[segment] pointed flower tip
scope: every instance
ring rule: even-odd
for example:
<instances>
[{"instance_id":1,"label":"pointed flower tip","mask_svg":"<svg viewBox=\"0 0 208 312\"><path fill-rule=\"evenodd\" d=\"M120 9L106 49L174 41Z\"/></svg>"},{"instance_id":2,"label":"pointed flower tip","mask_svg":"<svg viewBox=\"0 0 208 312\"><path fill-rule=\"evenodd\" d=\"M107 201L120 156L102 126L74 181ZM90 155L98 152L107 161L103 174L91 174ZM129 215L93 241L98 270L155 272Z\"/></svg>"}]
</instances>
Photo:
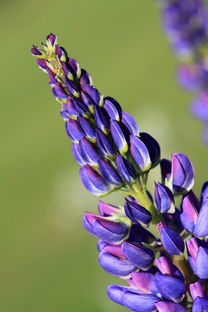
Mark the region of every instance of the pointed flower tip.
<instances>
[{"instance_id":1,"label":"pointed flower tip","mask_svg":"<svg viewBox=\"0 0 208 312\"><path fill-rule=\"evenodd\" d=\"M179 194L190 191L192 188L194 184L194 170L192 165L188 157L185 155L181 153L174 153L176 154L172 154L172 162L171 174L172 188L174 193Z\"/></svg>"}]
</instances>

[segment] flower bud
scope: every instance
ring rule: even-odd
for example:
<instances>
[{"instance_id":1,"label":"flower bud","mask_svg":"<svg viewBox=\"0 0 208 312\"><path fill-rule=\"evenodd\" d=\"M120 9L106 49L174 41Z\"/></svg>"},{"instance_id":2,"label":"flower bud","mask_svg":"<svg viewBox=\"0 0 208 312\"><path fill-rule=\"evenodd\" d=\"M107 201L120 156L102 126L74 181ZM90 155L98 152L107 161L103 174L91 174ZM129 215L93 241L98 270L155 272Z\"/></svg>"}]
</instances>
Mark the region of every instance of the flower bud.
<instances>
[{"instance_id":1,"label":"flower bud","mask_svg":"<svg viewBox=\"0 0 208 312\"><path fill-rule=\"evenodd\" d=\"M101 131L106 133L109 130L110 122L109 116L107 114L104 108L103 107L95 106L94 110L94 114L97 127L97 128L101 130Z\"/></svg>"},{"instance_id":2,"label":"flower bud","mask_svg":"<svg viewBox=\"0 0 208 312\"><path fill-rule=\"evenodd\" d=\"M82 86L82 90L92 99L95 105L101 105L103 98L103 97L96 88L90 85L86 85L88 84Z\"/></svg>"},{"instance_id":3,"label":"flower bud","mask_svg":"<svg viewBox=\"0 0 208 312\"><path fill-rule=\"evenodd\" d=\"M146 225L148 225L151 221L152 217L150 212L142 206L140 205L136 202L126 199L126 202L124 207L126 215L130 218L129 219L135 223L140 223L140 222Z\"/></svg>"},{"instance_id":4,"label":"flower bud","mask_svg":"<svg viewBox=\"0 0 208 312\"><path fill-rule=\"evenodd\" d=\"M80 168L80 177L83 184L89 192L93 193L93 194L98 196L103 195L109 191L109 186L96 170L95 170L87 164Z\"/></svg>"},{"instance_id":5,"label":"flower bud","mask_svg":"<svg viewBox=\"0 0 208 312\"><path fill-rule=\"evenodd\" d=\"M113 146L106 135L100 130L98 128L96 131L96 142L99 149L103 156L107 158L110 158L115 155L114 147Z\"/></svg>"},{"instance_id":6,"label":"flower bud","mask_svg":"<svg viewBox=\"0 0 208 312\"><path fill-rule=\"evenodd\" d=\"M130 137L130 152L132 157L137 165L141 171L145 171L149 170L151 166L151 162L150 157L148 150L146 146L139 138L132 135Z\"/></svg>"},{"instance_id":7,"label":"flower bud","mask_svg":"<svg viewBox=\"0 0 208 312\"><path fill-rule=\"evenodd\" d=\"M94 139L95 137L95 130L93 126L92 126L88 120L81 116L78 116L78 121L82 128L85 133L86 137L90 139Z\"/></svg>"},{"instance_id":8,"label":"flower bud","mask_svg":"<svg viewBox=\"0 0 208 312\"><path fill-rule=\"evenodd\" d=\"M108 114L110 119L113 120L120 121L121 117L122 111L120 104L114 99L111 97L105 97L104 99L104 103L103 107L104 107Z\"/></svg>"},{"instance_id":9,"label":"flower bud","mask_svg":"<svg viewBox=\"0 0 208 312\"><path fill-rule=\"evenodd\" d=\"M180 216L181 222L185 229L186 229L192 233L194 232L195 225L197 221L198 215L199 204L198 200L195 195L191 190L187 195L184 196L181 204L182 212Z\"/></svg>"},{"instance_id":10,"label":"flower bud","mask_svg":"<svg viewBox=\"0 0 208 312\"><path fill-rule=\"evenodd\" d=\"M151 168L153 168L159 163L160 159L160 147L158 143L153 137L146 133L142 132L141 132L139 137L141 140L145 145L149 153L150 158L151 162Z\"/></svg>"},{"instance_id":11,"label":"flower bud","mask_svg":"<svg viewBox=\"0 0 208 312\"><path fill-rule=\"evenodd\" d=\"M119 185L121 185L122 181L122 180L118 173L111 165L108 161L100 157L98 160L98 162L99 170L104 179L110 184L118 186Z\"/></svg>"},{"instance_id":12,"label":"flower bud","mask_svg":"<svg viewBox=\"0 0 208 312\"><path fill-rule=\"evenodd\" d=\"M124 291L122 295L122 301L123 305L131 310L135 311L144 312L151 312L155 311L155 304L158 300L159 302L159 298L153 295L144 294L140 294L135 291L137 290L124 290Z\"/></svg>"},{"instance_id":13,"label":"flower bud","mask_svg":"<svg viewBox=\"0 0 208 312\"><path fill-rule=\"evenodd\" d=\"M84 133L82 129L77 121L77 120L70 119L66 121L65 126L66 132L70 139L74 142L79 142L79 141L84 135Z\"/></svg>"},{"instance_id":14,"label":"flower bud","mask_svg":"<svg viewBox=\"0 0 208 312\"><path fill-rule=\"evenodd\" d=\"M125 112L123 112L122 115L122 122L126 127L131 135L133 135L138 136L139 134L139 129L135 120L129 113Z\"/></svg>"},{"instance_id":15,"label":"flower bud","mask_svg":"<svg viewBox=\"0 0 208 312\"><path fill-rule=\"evenodd\" d=\"M160 273L156 273L155 278L156 285L158 290L162 296L166 299L170 300L176 303L178 303L181 301L184 294L186 290L186 287L184 282L182 279L166 275Z\"/></svg>"},{"instance_id":16,"label":"flower bud","mask_svg":"<svg viewBox=\"0 0 208 312\"><path fill-rule=\"evenodd\" d=\"M100 156L93 145L93 144L88 141L86 137L84 137L80 139L79 143L81 155L83 155L83 159L85 159L86 163L96 166L97 164L97 162Z\"/></svg>"},{"instance_id":17,"label":"flower bud","mask_svg":"<svg viewBox=\"0 0 208 312\"><path fill-rule=\"evenodd\" d=\"M68 96L68 95L61 85L62 84L57 83L53 86L52 90L52 94L53 92L54 97L60 100L67 100Z\"/></svg>"},{"instance_id":18,"label":"flower bud","mask_svg":"<svg viewBox=\"0 0 208 312\"><path fill-rule=\"evenodd\" d=\"M174 213L175 211L175 204L173 195L169 188L159 183L155 183L155 198L156 206L157 210L161 213L167 213L165 212Z\"/></svg>"},{"instance_id":19,"label":"flower bud","mask_svg":"<svg viewBox=\"0 0 208 312\"><path fill-rule=\"evenodd\" d=\"M128 260L138 268L145 270L149 269L149 268L152 264L154 260L154 255L153 251L140 245L136 245L126 242L125 241L122 245L124 255L125 255Z\"/></svg>"},{"instance_id":20,"label":"flower bud","mask_svg":"<svg viewBox=\"0 0 208 312\"><path fill-rule=\"evenodd\" d=\"M116 165L119 173L123 180L129 183L133 183L131 182L135 181L136 176L136 172L135 170L129 162L128 160L123 157L119 154L116 157Z\"/></svg>"},{"instance_id":21,"label":"flower bud","mask_svg":"<svg viewBox=\"0 0 208 312\"><path fill-rule=\"evenodd\" d=\"M128 143L127 143L125 135L120 126L115 120L111 120L110 125L111 134L114 142L117 147L119 151L122 155L126 154L126 153L128 150Z\"/></svg>"},{"instance_id":22,"label":"flower bud","mask_svg":"<svg viewBox=\"0 0 208 312\"><path fill-rule=\"evenodd\" d=\"M155 281L155 275L151 273L140 271L142 272L135 272L131 273L131 276L135 286L141 293L148 294L157 294L158 292Z\"/></svg>"},{"instance_id":23,"label":"flower bud","mask_svg":"<svg viewBox=\"0 0 208 312\"><path fill-rule=\"evenodd\" d=\"M172 184L172 188L174 193L178 194L190 191L192 188L194 184L194 174L193 167L190 161L186 155L179 153L175 153L177 154L172 154L172 168L171 172Z\"/></svg>"},{"instance_id":24,"label":"flower bud","mask_svg":"<svg viewBox=\"0 0 208 312\"><path fill-rule=\"evenodd\" d=\"M72 153L74 157L78 164L79 163L81 165L87 164L86 163L86 161L83 156L81 152L79 143L72 143Z\"/></svg>"},{"instance_id":25,"label":"flower bud","mask_svg":"<svg viewBox=\"0 0 208 312\"><path fill-rule=\"evenodd\" d=\"M102 201L99 201L98 204L98 210L101 216L113 216L115 214L119 214L120 210L119 208L113 205L106 203Z\"/></svg>"},{"instance_id":26,"label":"flower bud","mask_svg":"<svg viewBox=\"0 0 208 312\"><path fill-rule=\"evenodd\" d=\"M161 222L157 224L160 234L162 243L165 249L172 255L180 255L184 250L184 243L182 237L176 232L170 228L166 226Z\"/></svg>"},{"instance_id":27,"label":"flower bud","mask_svg":"<svg viewBox=\"0 0 208 312\"><path fill-rule=\"evenodd\" d=\"M122 258L111 253L105 252L106 251L101 251L99 255L99 263L104 270L113 275L114 275L122 277L127 277L132 271L136 269L136 268L133 264L123 257Z\"/></svg>"},{"instance_id":28,"label":"flower bud","mask_svg":"<svg viewBox=\"0 0 208 312\"><path fill-rule=\"evenodd\" d=\"M81 70L81 74L79 80L79 82L81 86L88 85L92 85L92 79L88 72L86 70L82 69Z\"/></svg>"},{"instance_id":29,"label":"flower bud","mask_svg":"<svg viewBox=\"0 0 208 312\"><path fill-rule=\"evenodd\" d=\"M83 220L83 225L87 231L105 241L111 243L119 243L127 237L129 230L129 228L125 223L113 221L106 217L99 216L88 212L87 211L84 215Z\"/></svg>"},{"instance_id":30,"label":"flower bud","mask_svg":"<svg viewBox=\"0 0 208 312\"><path fill-rule=\"evenodd\" d=\"M201 282L199 281L198 281L194 283L189 285L189 289L192 297L194 301L197 297L199 297L206 298L207 296L205 291L203 287Z\"/></svg>"}]
</instances>

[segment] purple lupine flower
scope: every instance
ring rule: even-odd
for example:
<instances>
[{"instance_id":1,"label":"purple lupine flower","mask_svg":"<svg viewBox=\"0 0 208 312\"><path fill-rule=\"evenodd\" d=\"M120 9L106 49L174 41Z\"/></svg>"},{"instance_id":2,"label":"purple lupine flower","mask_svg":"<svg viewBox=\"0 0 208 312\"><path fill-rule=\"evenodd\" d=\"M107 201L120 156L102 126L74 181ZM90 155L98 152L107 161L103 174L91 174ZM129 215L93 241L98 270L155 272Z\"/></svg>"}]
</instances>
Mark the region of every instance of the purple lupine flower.
<instances>
[{"instance_id":1,"label":"purple lupine flower","mask_svg":"<svg viewBox=\"0 0 208 312\"><path fill-rule=\"evenodd\" d=\"M54 96L61 105L61 115L65 121L66 131L72 143L72 152L75 159L81 166L80 171L81 180L88 191L98 196L104 196L115 190L120 190L125 194L126 200L122 207L99 201L98 206L99 215L89 212L84 213L83 224L87 231L99 239L97 249L99 253L98 259L102 268L112 275L125 279L129 286L112 285L108 287L108 294L111 299L127 308L136 312L183 312L192 308L193 312L206 310L208 298L201 281L206 284L208 279L208 243L207 239L208 233L207 211L208 199L208 182L204 183L199 200L194 194L192 190L194 182L194 172L192 164L186 155L179 153L172 154L172 161L164 159L160 161L160 147L153 137L146 133L140 132L134 118L127 113L122 111L120 104L111 97L104 97L94 86L90 75L80 67L76 60L68 56L66 51L57 44L56 36L50 34L42 48L34 46L31 52L37 57L39 67L49 74L49 82ZM154 198L147 189L148 172L160 163L161 169L161 181L155 183L155 194ZM181 51L185 49L191 51L189 37L184 45L181 39L175 42L175 47ZM165 13L175 19L179 3L171 0L171 10ZM188 253L184 252L184 242L189 235L193 235L186 243ZM175 24L167 24L169 31L175 32ZM174 206L181 200L181 210ZM187 84L192 82L187 82L188 74L183 74ZM183 0L184 5L186 1L190 6L190 0ZM194 302L189 302L190 293ZM196 36L201 36L197 31ZM191 10L195 10L194 4Z\"/></svg>"},{"instance_id":2,"label":"purple lupine flower","mask_svg":"<svg viewBox=\"0 0 208 312\"><path fill-rule=\"evenodd\" d=\"M46 37L46 43L41 47L33 46L31 52L37 58L39 66L48 74L52 92L57 101L61 104L61 109L60 113L64 120L67 134L72 141L79 145L73 145L73 154L76 160L83 168L81 168L81 179L87 190L99 196L102 196L117 189L126 190L136 177L136 173L141 174L150 169L150 161L154 165L158 162L160 156L158 143L152 137L147 134L140 134L136 121L129 113L123 112L119 103L111 97L104 97L94 85L90 76L87 71L81 68L76 60L68 56L67 51L58 45L56 36L53 33ZM138 148L138 142L134 147L133 140L137 141L140 140L140 148ZM93 166L93 169L85 166L88 165Z\"/></svg>"}]
</instances>

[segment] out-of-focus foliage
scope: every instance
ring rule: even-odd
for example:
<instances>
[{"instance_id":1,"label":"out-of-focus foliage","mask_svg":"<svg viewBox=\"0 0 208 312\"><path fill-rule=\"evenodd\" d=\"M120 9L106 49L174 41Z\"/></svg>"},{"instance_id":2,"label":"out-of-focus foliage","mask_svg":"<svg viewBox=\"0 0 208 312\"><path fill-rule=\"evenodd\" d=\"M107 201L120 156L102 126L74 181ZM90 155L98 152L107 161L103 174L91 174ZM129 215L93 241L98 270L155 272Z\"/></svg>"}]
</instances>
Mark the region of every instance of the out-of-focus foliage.
<instances>
[{"instance_id":1,"label":"out-of-focus foliage","mask_svg":"<svg viewBox=\"0 0 208 312\"><path fill-rule=\"evenodd\" d=\"M186 110L191 97L180 89L175 81L176 62L160 29L159 18L155 1L94 0L42 1L0 1L1 55L1 133L1 166L0 265L0 310L6 312L26 312L89 311L94 312L125 311L108 299L105 292L106 285L117 281L99 268L96 260L95 241L82 229L81 220L82 213L86 210L95 211L97 200L83 188L78 176L78 168L71 156L69 140L65 134L63 122L59 116L59 106L52 97L46 76L41 74L29 52L32 43L39 43L50 32L57 33L59 40L79 63L91 73L95 84L103 94L115 97L122 105L123 109L128 111L136 118L141 129L150 133L160 142L163 156L170 156L171 152L184 152L191 158L196 171L196 184L201 185L208 175L207 148L203 146L200 136L201 126ZM114 195L108 199L112 202L123 203L121 198Z\"/></svg>"}]
</instances>

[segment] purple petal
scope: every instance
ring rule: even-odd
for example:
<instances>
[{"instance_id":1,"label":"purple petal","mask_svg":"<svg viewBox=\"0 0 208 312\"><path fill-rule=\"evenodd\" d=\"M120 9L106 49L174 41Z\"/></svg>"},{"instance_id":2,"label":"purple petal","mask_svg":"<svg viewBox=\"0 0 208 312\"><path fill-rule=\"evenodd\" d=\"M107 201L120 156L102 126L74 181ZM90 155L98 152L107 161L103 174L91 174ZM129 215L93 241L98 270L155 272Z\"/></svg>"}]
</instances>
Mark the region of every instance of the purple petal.
<instances>
[{"instance_id":1,"label":"purple petal","mask_svg":"<svg viewBox=\"0 0 208 312\"><path fill-rule=\"evenodd\" d=\"M122 122L126 127L129 131L130 134L137 136L139 135L139 129L137 125L136 121L129 113L125 112L123 112L122 115Z\"/></svg>"},{"instance_id":2,"label":"purple petal","mask_svg":"<svg viewBox=\"0 0 208 312\"><path fill-rule=\"evenodd\" d=\"M97 128L103 131L108 131L110 126L110 120L105 110L103 110L105 109L98 106L95 106L94 111L95 120L96 122Z\"/></svg>"},{"instance_id":3,"label":"purple petal","mask_svg":"<svg viewBox=\"0 0 208 312\"><path fill-rule=\"evenodd\" d=\"M119 173L123 180L127 182L132 183L134 181L135 181L136 176L136 172L135 170L129 162L129 161L120 155L118 154L116 158L116 165Z\"/></svg>"},{"instance_id":4,"label":"purple petal","mask_svg":"<svg viewBox=\"0 0 208 312\"><path fill-rule=\"evenodd\" d=\"M122 297L122 301L123 305L132 310L138 312L151 312L155 311L155 303L160 300L156 297L156 296L144 294L139 294L135 292L125 290L123 293Z\"/></svg>"},{"instance_id":5,"label":"purple petal","mask_svg":"<svg viewBox=\"0 0 208 312\"><path fill-rule=\"evenodd\" d=\"M46 38L47 42L48 40L53 47L56 43L57 39L57 38L54 34L50 33Z\"/></svg>"},{"instance_id":6,"label":"purple petal","mask_svg":"<svg viewBox=\"0 0 208 312\"><path fill-rule=\"evenodd\" d=\"M107 191L108 193L109 188L107 184L103 178L101 177L97 171L90 167L90 165L84 165L84 166L80 168L80 174L81 180L86 189L92 193L98 196L105 194Z\"/></svg>"},{"instance_id":7,"label":"purple petal","mask_svg":"<svg viewBox=\"0 0 208 312\"><path fill-rule=\"evenodd\" d=\"M82 152L81 154L79 143L72 143L72 153L74 157L78 164L79 163L81 165L87 164L86 163L86 162L84 158L83 157Z\"/></svg>"},{"instance_id":8,"label":"purple petal","mask_svg":"<svg viewBox=\"0 0 208 312\"><path fill-rule=\"evenodd\" d=\"M147 225L151 222L152 218L152 217L149 211L142 206L135 202L131 201L130 201L127 199L124 207L126 215L128 216L130 220L136 223L138 223L140 222Z\"/></svg>"},{"instance_id":9,"label":"purple petal","mask_svg":"<svg viewBox=\"0 0 208 312\"><path fill-rule=\"evenodd\" d=\"M92 85L92 79L88 72L86 70L82 69L81 70L81 75L79 81L80 85L83 86L87 84L88 85Z\"/></svg>"},{"instance_id":10,"label":"purple petal","mask_svg":"<svg viewBox=\"0 0 208 312\"><path fill-rule=\"evenodd\" d=\"M194 301L197 297L201 297L206 298L207 296L205 291L203 287L201 282L199 281L198 281L194 283L189 285L189 289L192 297Z\"/></svg>"},{"instance_id":11,"label":"purple petal","mask_svg":"<svg viewBox=\"0 0 208 312\"><path fill-rule=\"evenodd\" d=\"M80 67L80 66L76 60L72 58L69 58L68 60L68 64L71 68L75 76L79 77L81 72Z\"/></svg>"},{"instance_id":12,"label":"purple petal","mask_svg":"<svg viewBox=\"0 0 208 312\"><path fill-rule=\"evenodd\" d=\"M165 226L160 223L158 226L161 234L161 240L164 247L171 255L180 255L184 250L184 243L182 238L178 233L171 229Z\"/></svg>"},{"instance_id":13,"label":"purple petal","mask_svg":"<svg viewBox=\"0 0 208 312\"><path fill-rule=\"evenodd\" d=\"M107 288L107 293L109 298L115 302L121 305L122 305L122 298L123 288L124 288L123 286L115 285L109 285Z\"/></svg>"},{"instance_id":14,"label":"purple petal","mask_svg":"<svg viewBox=\"0 0 208 312\"><path fill-rule=\"evenodd\" d=\"M62 100L66 100L68 97L68 95L61 85L62 84L56 83L52 89L53 95L58 98Z\"/></svg>"},{"instance_id":15,"label":"purple petal","mask_svg":"<svg viewBox=\"0 0 208 312\"><path fill-rule=\"evenodd\" d=\"M141 140L145 145L149 153L150 158L152 165L151 163L151 168L153 168L159 163L160 159L160 147L158 143L153 137L146 133L141 132L140 134L140 138Z\"/></svg>"},{"instance_id":16,"label":"purple petal","mask_svg":"<svg viewBox=\"0 0 208 312\"><path fill-rule=\"evenodd\" d=\"M42 55L41 49L38 47L34 45L33 46L31 50L31 52L34 56L38 56Z\"/></svg>"},{"instance_id":17,"label":"purple petal","mask_svg":"<svg viewBox=\"0 0 208 312\"><path fill-rule=\"evenodd\" d=\"M115 120L111 120L110 125L111 134L114 142L121 154L125 154L128 150L128 144L126 140L125 135L122 130L119 124Z\"/></svg>"},{"instance_id":18,"label":"purple petal","mask_svg":"<svg viewBox=\"0 0 208 312\"><path fill-rule=\"evenodd\" d=\"M203 298L197 297L194 302L193 304L192 311L193 312L207 312L208 310L208 298Z\"/></svg>"},{"instance_id":19,"label":"purple petal","mask_svg":"<svg viewBox=\"0 0 208 312\"><path fill-rule=\"evenodd\" d=\"M194 174L193 167L190 161L186 155L179 153L177 153L172 155L172 169L171 173L172 177L173 191L176 193L180 193L186 191L190 191L193 186L194 182Z\"/></svg>"},{"instance_id":20,"label":"purple petal","mask_svg":"<svg viewBox=\"0 0 208 312\"><path fill-rule=\"evenodd\" d=\"M184 227L184 228L193 233L194 232L194 228L197 221L198 214L198 210L199 204L197 199L194 193L192 192L190 192L183 198L181 206L182 208L182 212L180 216L181 222Z\"/></svg>"},{"instance_id":21,"label":"purple petal","mask_svg":"<svg viewBox=\"0 0 208 312\"><path fill-rule=\"evenodd\" d=\"M208 181L204 183L202 187L201 194L201 202L202 202L207 199L208 199Z\"/></svg>"},{"instance_id":22,"label":"purple petal","mask_svg":"<svg viewBox=\"0 0 208 312\"><path fill-rule=\"evenodd\" d=\"M196 272L199 278L204 279L208 279L208 249L203 247L199 247L198 254L197 252L196 265Z\"/></svg>"},{"instance_id":23,"label":"purple petal","mask_svg":"<svg viewBox=\"0 0 208 312\"><path fill-rule=\"evenodd\" d=\"M134 282L137 289L139 289L142 293L147 294L155 294L158 292L155 281L155 275L147 272L134 272L130 274Z\"/></svg>"},{"instance_id":24,"label":"purple petal","mask_svg":"<svg viewBox=\"0 0 208 312\"><path fill-rule=\"evenodd\" d=\"M105 218L101 217L100 218L96 218L96 220L93 225L93 227L94 231L99 238L110 243L120 242L124 239L125 239L129 231L129 227L125 224L124 223L107 220Z\"/></svg>"},{"instance_id":25,"label":"purple petal","mask_svg":"<svg viewBox=\"0 0 208 312\"><path fill-rule=\"evenodd\" d=\"M93 139L91 138L95 138L95 130L94 128L88 120L81 116L79 116L78 119L79 123L81 126L87 137Z\"/></svg>"},{"instance_id":26,"label":"purple petal","mask_svg":"<svg viewBox=\"0 0 208 312\"><path fill-rule=\"evenodd\" d=\"M74 142L79 142L80 139L84 136L84 132L83 131L79 125L79 124L76 120L70 119L68 120L67 120L65 124L65 128L66 132L70 139Z\"/></svg>"},{"instance_id":27,"label":"purple petal","mask_svg":"<svg viewBox=\"0 0 208 312\"><path fill-rule=\"evenodd\" d=\"M122 111L120 104L114 99L110 97L105 97L104 100L104 105L103 105L109 116L112 120L120 121L121 117Z\"/></svg>"},{"instance_id":28,"label":"purple petal","mask_svg":"<svg viewBox=\"0 0 208 312\"><path fill-rule=\"evenodd\" d=\"M137 267L141 269L146 269L150 267L154 259L154 253L152 252L153 251L142 246L136 246L136 245L125 242L124 242L122 246L124 254L129 261Z\"/></svg>"},{"instance_id":29,"label":"purple petal","mask_svg":"<svg viewBox=\"0 0 208 312\"><path fill-rule=\"evenodd\" d=\"M119 208L113 205L106 203L102 201L99 201L98 204L98 210L101 216L111 216L118 213L120 211Z\"/></svg>"},{"instance_id":30,"label":"purple petal","mask_svg":"<svg viewBox=\"0 0 208 312\"><path fill-rule=\"evenodd\" d=\"M147 148L145 145L139 138L132 135L130 138L130 151L133 158L140 170L145 171L149 169L151 165L151 162L149 153Z\"/></svg>"},{"instance_id":31,"label":"purple petal","mask_svg":"<svg viewBox=\"0 0 208 312\"><path fill-rule=\"evenodd\" d=\"M80 151L87 163L94 165L96 165L99 157L100 157L98 153L92 143L89 142L86 137L84 137L79 140Z\"/></svg>"},{"instance_id":32,"label":"purple petal","mask_svg":"<svg viewBox=\"0 0 208 312\"><path fill-rule=\"evenodd\" d=\"M93 100L94 104L99 105L101 104L102 98L102 97L98 90L94 87L90 85L83 85L82 88L83 91Z\"/></svg>"},{"instance_id":33,"label":"purple petal","mask_svg":"<svg viewBox=\"0 0 208 312\"><path fill-rule=\"evenodd\" d=\"M179 303L180 302L182 297L186 290L186 288L185 283L181 279L173 277L159 273L156 273L155 277L156 285L159 291L163 297L169 300L171 300L177 303Z\"/></svg>"},{"instance_id":34,"label":"purple petal","mask_svg":"<svg viewBox=\"0 0 208 312\"><path fill-rule=\"evenodd\" d=\"M96 130L96 140L98 147L100 151L104 157L110 157L115 155L114 147L113 146L106 135L100 130Z\"/></svg>"},{"instance_id":35,"label":"purple petal","mask_svg":"<svg viewBox=\"0 0 208 312\"><path fill-rule=\"evenodd\" d=\"M109 162L105 160L100 157L98 160L98 162L99 170L104 179L110 184L115 185L121 185L122 181L122 180L119 175L117 171L113 168Z\"/></svg>"},{"instance_id":36,"label":"purple petal","mask_svg":"<svg viewBox=\"0 0 208 312\"><path fill-rule=\"evenodd\" d=\"M176 303L163 301L159 301L161 302L157 302L155 305L157 308L158 312L186 312L186 310L180 305Z\"/></svg>"},{"instance_id":37,"label":"purple petal","mask_svg":"<svg viewBox=\"0 0 208 312\"><path fill-rule=\"evenodd\" d=\"M208 234L208 199L204 200L200 209L196 224L194 231L194 234L199 237L207 236Z\"/></svg>"},{"instance_id":38,"label":"purple petal","mask_svg":"<svg viewBox=\"0 0 208 312\"><path fill-rule=\"evenodd\" d=\"M174 198L172 193L168 187L159 183L155 183L155 198L156 206L157 210L161 213L169 212L170 213L174 213L175 211L175 205Z\"/></svg>"},{"instance_id":39,"label":"purple petal","mask_svg":"<svg viewBox=\"0 0 208 312\"><path fill-rule=\"evenodd\" d=\"M113 255L109 253L101 251L99 255L99 263L104 270L113 275L120 276L124 276L122 277L128 276L134 269L135 271L135 266L125 259L122 259Z\"/></svg>"}]
</instances>

